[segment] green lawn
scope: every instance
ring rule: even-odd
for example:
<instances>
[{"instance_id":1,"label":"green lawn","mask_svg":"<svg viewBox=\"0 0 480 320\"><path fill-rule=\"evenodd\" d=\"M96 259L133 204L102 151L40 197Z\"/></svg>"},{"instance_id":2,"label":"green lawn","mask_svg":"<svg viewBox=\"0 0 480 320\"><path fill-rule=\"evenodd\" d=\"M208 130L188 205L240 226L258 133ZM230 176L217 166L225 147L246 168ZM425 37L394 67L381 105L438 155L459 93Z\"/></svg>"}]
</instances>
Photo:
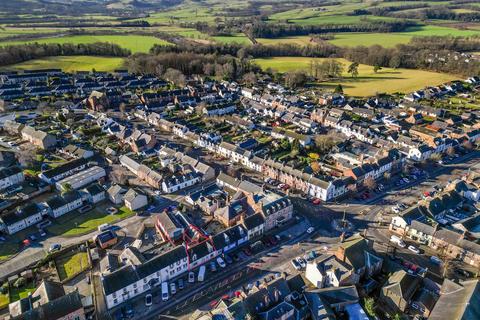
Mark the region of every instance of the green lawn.
<instances>
[{"instance_id":1,"label":"green lawn","mask_svg":"<svg viewBox=\"0 0 480 320\"><path fill-rule=\"evenodd\" d=\"M118 213L114 215L110 215L104 210L97 207L86 213L81 214L75 211L72 213L67 214L57 219L55 223L47 228L49 232L55 235L72 236L84 234L94 231L101 225L105 223L114 223L118 221L134 215L134 212L125 207L120 208Z\"/></svg>"},{"instance_id":2,"label":"green lawn","mask_svg":"<svg viewBox=\"0 0 480 320\"><path fill-rule=\"evenodd\" d=\"M54 57L49 57L31 60L2 68L2 69L17 70L60 68L64 71L68 72L79 71L90 71L94 69L98 71L113 71L122 67L124 62L124 58L112 57L84 56L56 56Z\"/></svg>"},{"instance_id":3,"label":"green lawn","mask_svg":"<svg viewBox=\"0 0 480 320\"><path fill-rule=\"evenodd\" d=\"M19 246L18 244L10 243L1 243L0 246L0 261L8 259L9 257L18 252L19 248Z\"/></svg>"},{"instance_id":4,"label":"green lawn","mask_svg":"<svg viewBox=\"0 0 480 320\"><path fill-rule=\"evenodd\" d=\"M33 293L36 289L35 285L33 281L31 281L26 283L26 285L20 288L15 288L12 283L9 290L10 296L10 302L12 302L28 297L29 293Z\"/></svg>"},{"instance_id":5,"label":"green lawn","mask_svg":"<svg viewBox=\"0 0 480 320\"><path fill-rule=\"evenodd\" d=\"M62 281L66 279L70 278L80 273L88 268L89 266L88 256L86 252L78 252L76 254L64 257L61 257L55 261L57 267L59 278Z\"/></svg>"},{"instance_id":6,"label":"green lawn","mask_svg":"<svg viewBox=\"0 0 480 320\"><path fill-rule=\"evenodd\" d=\"M431 85L436 85L450 81L459 78L453 75L418 70L406 69L397 69L385 68L376 73L373 72L373 67L366 65L359 65L359 75L356 79L345 73L343 79L336 81L319 83L318 85L327 89L333 89L338 83L342 84L345 93L354 96L370 96L374 95L378 92L392 93L397 92L409 92ZM257 59L253 60L264 69L271 68L280 72L286 72L296 70L304 70L308 72L310 63L313 59L319 62L326 59L320 58L315 59L303 57L274 57L276 58ZM337 59L344 65L345 71L350 63L350 62L344 59Z\"/></svg>"},{"instance_id":7,"label":"green lawn","mask_svg":"<svg viewBox=\"0 0 480 320\"><path fill-rule=\"evenodd\" d=\"M9 296L8 292L7 294L1 294L0 292L0 309L3 309L4 307L8 307L8 305L10 302Z\"/></svg>"},{"instance_id":8,"label":"green lawn","mask_svg":"<svg viewBox=\"0 0 480 320\"><path fill-rule=\"evenodd\" d=\"M13 45L38 42L39 43L69 43L78 44L82 43L86 44L98 42L108 42L117 44L122 47L131 50L132 53L139 52L148 52L153 45L156 44L165 45L169 43L161 39L151 36L129 35L81 35L77 36L70 36L50 38L45 38L23 41L6 41L1 43L0 45Z\"/></svg>"}]
</instances>

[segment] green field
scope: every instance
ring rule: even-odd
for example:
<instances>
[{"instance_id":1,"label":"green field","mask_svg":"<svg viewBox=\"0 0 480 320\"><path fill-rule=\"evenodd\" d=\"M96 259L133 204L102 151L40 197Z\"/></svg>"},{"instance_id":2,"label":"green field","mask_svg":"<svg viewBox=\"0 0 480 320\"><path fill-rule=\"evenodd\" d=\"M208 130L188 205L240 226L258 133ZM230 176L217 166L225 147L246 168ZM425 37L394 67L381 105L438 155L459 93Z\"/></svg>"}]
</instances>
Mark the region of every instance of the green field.
<instances>
[{"instance_id":1,"label":"green field","mask_svg":"<svg viewBox=\"0 0 480 320\"><path fill-rule=\"evenodd\" d=\"M120 208L118 213L113 215L109 214L104 210L98 207L86 213L80 214L75 211L72 213L67 214L57 219L56 223L47 228L49 232L55 235L72 236L86 234L95 230L101 225L105 223L114 223L134 215L134 212L125 207Z\"/></svg>"},{"instance_id":2,"label":"green field","mask_svg":"<svg viewBox=\"0 0 480 320\"><path fill-rule=\"evenodd\" d=\"M13 65L2 68L2 69L15 70L43 69L56 68L60 68L64 71L68 72L81 71L90 71L94 69L98 71L113 71L122 67L124 62L123 58L113 57L83 56L58 56L54 57L49 57L31 60Z\"/></svg>"},{"instance_id":3,"label":"green field","mask_svg":"<svg viewBox=\"0 0 480 320\"><path fill-rule=\"evenodd\" d=\"M371 96L380 93L409 92L431 85L436 85L456 79L458 78L453 75L418 70L385 68L374 74L373 66L364 65L359 65L359 76L351 79L350 75L345 73L343 79L338 81L326 82L322 82L318 84L321 87L333 89L338 83L342 84L345 93L354 96ZM320 58L290 57L274 57L276 58L258 59L253 60L264 69L270 68L279 72L286 72L296 70L304 70L308 72L311 60L315 60L321 62L326 59ZM343 64L346 70L350 62L344 59L336 59Z\"/></svg>"},{"instance_id":4,"label":"green field","mask_svg":"<svg viewBox=\"0 0 480 320\"><path fill-rule=\"evenodd\" d=\"M71 43L78 44L83 43L85 44L99 42L108 42L117 44L122 47L131 50L132 53L139 52L148 52L153 45L156 44L165 45L170 43L152 36L128 35L80 35L78 36L71 36L52 38L47 38L25 41L10 41L2 42L1 45L13 45L36 42L41 43Z\"/></svg>"},{"instance_id":5,"label":"green field","mask_svg":"<svg viewBox=\"0 0 480 320\"><path fill-rule=\"evenodd\" d=\"M55 261L57 268L59 279L62 281L66 279L69 279L87 269L88 269L89 265L88 256L86 252L77 252L76 254L64 257L61 257Z\"/></svg>"},{"instance_id":6,"label":"green field","mask_svg":"<svg viewBox=\"0 0 480 320\"><path fill-rule=\"evenodd\" d=\"M251 44L251 41L245 35L241 34L235 34L237 35L227 36L215 36L211 37L215 42L224 43L232 43L247 44Z\"/></svg>"},{"instance_id":7,"label":"green field","mask_svg":"<svg viewBox=\"0 0 480 320\"><path fill-rule=\"evenodd\" d=\"M441 26L430 26L413 27L404 32L390 33L340 33L334 34L334 40L327 40L332 44L343 47L364 46L380 45L384 47L393 47L399 44L407 44L414 36L467 36L480 35L480 30L461 30L449 27ZM292 37L274 38L260 38L256 39L258 42L266 45L284 43L291 43L301 45L306 45L310 44L310 36L290 36Z\"/></svg>"},{"instance_id":8,"label":"green field","mask_svg":"<svg viewBox=\"0 0 480 320\"><path fill-rule=\"evenodd\" d=\"M290 36L292 37L273 38L275 39L269 38L256 38L256 40L260 43L265 45L284 44L289 44L306 45L311 44L310 40L310 36Z\"/></svg>"}]
</instances>

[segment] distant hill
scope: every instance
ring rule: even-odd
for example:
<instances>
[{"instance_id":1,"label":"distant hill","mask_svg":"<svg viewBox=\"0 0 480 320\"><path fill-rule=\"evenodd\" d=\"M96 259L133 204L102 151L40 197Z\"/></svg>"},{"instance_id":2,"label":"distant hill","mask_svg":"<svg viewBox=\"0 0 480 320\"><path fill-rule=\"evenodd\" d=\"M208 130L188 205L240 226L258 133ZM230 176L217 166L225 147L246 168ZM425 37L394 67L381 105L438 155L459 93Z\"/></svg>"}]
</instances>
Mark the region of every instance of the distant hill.
<instances>
[{"instance_id":1,"label":"distant hill","mask_svg":"<svg viewBox=\"0 0 480 320\"><path fill-rule=\"evenodd\" d=\"M17 0L13 1L0 1L0 12L8 14L46 14L69 15L87 14L91 13L102 14L106 14L120 10L125 10L135 12L142 12L148 10L165 9L182 3L184 0Z\"/></svg>"}]
</instances>

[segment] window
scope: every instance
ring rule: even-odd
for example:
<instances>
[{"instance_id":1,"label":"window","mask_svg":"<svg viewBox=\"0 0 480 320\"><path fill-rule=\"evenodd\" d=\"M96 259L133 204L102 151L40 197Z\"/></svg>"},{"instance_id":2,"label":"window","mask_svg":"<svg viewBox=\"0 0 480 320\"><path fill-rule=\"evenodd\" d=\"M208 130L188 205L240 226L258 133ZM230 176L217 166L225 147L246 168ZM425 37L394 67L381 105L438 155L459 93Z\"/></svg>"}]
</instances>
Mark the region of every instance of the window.
<instances>
[{"instance_id":1,"label":"window","mask_svg":"<svg viewBox=\"0 0 480 320\"><path fill-rule=\"evenodd\" d=\"M117 298L116 300L115 298L113 301L114 304L117 304L118 302Z\"/></svg>"},{"instance_id":2,"label":"window","mask_svg":"<svg viewBox=\"0 0 480 320\"><path fill-rule=\"evenodd\" d=\"M133 288L137 288L137 284L135 282L133 285Z\"/></svg>"},{"instance_id":3,"label":"window","mask_svg":"<svg viewBox=\"0 0 480 320\"><path fill-rule=\"evenodd\" d=\"M143 280L144 283L147 283L147 279L145 277Z\"/></svg>"},{"instance_id":4,"label":"window","mask_svg":"<svg viewBox=\"0 0 480 320\"><path fill-rule=\"evenodd\" d=\"M127 293L127 289L125 287L123 290L124 295L125 294Z\"/></svg>"},{"instance_id":5,"label":"window","mask_svg":"<svg viewBox=\"0 0 480 320\"><path fill-rule=\"evenodd\" d=\"M134 289L134 294L137 294L138 293L138 289Z\"/></svg>"},{"instance_id":6,"label":"window","mask_svg":"<svg viewBox=\"0 0 480 320\"><path fill-rule=\"evenodd\" d=\"M112 294L113 298L116 298L116 293L114 293Z\"/></svg>"}]
</instances>

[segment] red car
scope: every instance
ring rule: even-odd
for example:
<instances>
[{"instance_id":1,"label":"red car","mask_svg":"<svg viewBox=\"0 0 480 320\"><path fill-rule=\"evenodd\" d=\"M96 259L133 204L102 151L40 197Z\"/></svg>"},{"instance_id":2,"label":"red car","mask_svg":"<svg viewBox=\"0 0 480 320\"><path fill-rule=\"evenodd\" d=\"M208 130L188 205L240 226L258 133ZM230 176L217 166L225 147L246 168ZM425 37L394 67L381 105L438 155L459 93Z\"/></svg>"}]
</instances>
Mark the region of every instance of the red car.
<instances>
[{"instance_id":1,"label":"red car","mask_svg":"<svg viewBox=\"0 0 480 320\"><path fill-rule=\"evenodd\" d=\"M243 251L247 256L251 256L252 254L252 253L250 249L250 248L247 247L243 249Z\"/></svg>"},{"instance_id":2,"label":"red car","mask_svg":"<svg viewBox=\"0 0 480 320\"><path fill-rule=\"evenodd\" d=\"M318 205L321 204L321 200L317 198L314 198L312 201L312 202L314 205Z\"/></svg>"},{"instance_id":3,"label":"red car","mask_svg":"<svg viewBox=\"0 0 480 320\"><path fill-rule=\"evenodd\" d=\"M278 241L274 238L276 237L270 236L269 239L270 243L274 244L272 245L277 245Z\"/></svg>"}]
</instances>

